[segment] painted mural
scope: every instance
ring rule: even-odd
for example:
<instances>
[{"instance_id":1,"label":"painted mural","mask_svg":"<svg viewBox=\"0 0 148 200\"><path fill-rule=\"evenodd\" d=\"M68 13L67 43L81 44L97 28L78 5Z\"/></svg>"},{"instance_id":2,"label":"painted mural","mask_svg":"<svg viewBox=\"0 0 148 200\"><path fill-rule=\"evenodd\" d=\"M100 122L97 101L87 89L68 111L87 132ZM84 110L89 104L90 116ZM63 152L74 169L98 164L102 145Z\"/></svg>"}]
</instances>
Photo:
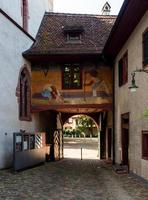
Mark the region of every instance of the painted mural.
<instances>
[{"instance_id":1,"label":"painted mural","mask_svg":"<svg viewBox=\"0 0 148 200\"><path fill-rule=\"evenodd\" d=\"M35 106L53 105L74 104L99 104L112 103L112 82L111 69L106 67L106 68L102 67L97 69L94 67L87 68L83 67L83 69L81 72L81 88L77 89L63 89L62 82L63 84L61 67L59 66L55 66L57 67L50 68L47 74L45 75L42 70L32 70L32 105ZM67 81L67 79L71 82L71 76L65 80ZM74 79L77 76L74 75Z\"/></svg>"}]
</instances>

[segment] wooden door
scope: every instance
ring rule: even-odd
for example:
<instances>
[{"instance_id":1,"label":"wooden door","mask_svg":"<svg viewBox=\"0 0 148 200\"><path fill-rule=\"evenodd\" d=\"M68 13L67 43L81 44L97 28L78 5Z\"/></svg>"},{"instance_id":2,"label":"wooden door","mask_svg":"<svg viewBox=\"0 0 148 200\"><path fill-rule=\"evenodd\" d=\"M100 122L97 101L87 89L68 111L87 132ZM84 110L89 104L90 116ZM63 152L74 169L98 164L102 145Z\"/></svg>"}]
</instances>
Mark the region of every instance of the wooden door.
<instances>
[{"instance_id":1,"label":"wooden door","mask_svg":"<svg viewBox=\"0 0 148 200\"><path fill-rule=\"evenodd\" d=\"M122 154L122 163L123 165L127 165L129 164L128 160L129 160L128 152L129 144L129 113L121 115L121 138Z\"/></svg>"},{"instance_id":2,"label":"wooden door","mask_svg":"<svg viewBox=\"0 0 148 200\"><path fill-rule=\"evenodd\" d=\"M112 137L112 129L110 127L108 130L108 158L111 159L111 151Z\"/></svg>"},{"instance_id":3,"label":"wooden door","mask_svg":"<svg viewBox=\"0 0 148 200\"><path fill-rule=\"evenodd\" d=\"M128 165L128 148L129 144L128 146L129 142L129 130L124 128L122 130L122 164L124 165Z\"/></svg>"}]
</instances>

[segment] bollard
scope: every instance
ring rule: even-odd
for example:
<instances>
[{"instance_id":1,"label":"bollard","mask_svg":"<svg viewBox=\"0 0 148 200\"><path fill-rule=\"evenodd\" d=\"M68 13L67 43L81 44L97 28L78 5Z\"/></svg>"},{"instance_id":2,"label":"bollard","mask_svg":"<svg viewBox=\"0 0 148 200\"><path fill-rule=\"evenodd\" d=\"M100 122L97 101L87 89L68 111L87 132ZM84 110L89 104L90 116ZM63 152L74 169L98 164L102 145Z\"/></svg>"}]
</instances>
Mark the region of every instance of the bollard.
<instances>
[{"instance_id":1,"label":"bollard","mask_svg":"<svg viewBox=\"0 0 148 200\"><path fill-rule=\"evenodd\" d=\"M81 148L81 161L82 159L82 146Z\"/></svg>"}]
</instances>

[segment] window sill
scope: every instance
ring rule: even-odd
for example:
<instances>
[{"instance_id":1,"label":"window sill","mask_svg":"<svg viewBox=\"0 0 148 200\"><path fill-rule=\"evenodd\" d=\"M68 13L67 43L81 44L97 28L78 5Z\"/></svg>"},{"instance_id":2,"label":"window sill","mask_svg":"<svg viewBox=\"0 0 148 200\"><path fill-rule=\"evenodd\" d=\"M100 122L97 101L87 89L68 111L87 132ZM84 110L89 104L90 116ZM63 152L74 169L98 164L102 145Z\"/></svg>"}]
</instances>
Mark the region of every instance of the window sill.
<instances>
[{"instance_id":1,"label":"window sill","mask_svg":"<svg viewBox=\"0 0 148 200\"><path fill-rule=\"evenodd\" d=\"M71 41L73 40L69 40L65 42L67 43L65 44L82 44L82 41L78 40L75 40Z\"/></svg>"},{"instance_id":2,"label":"window sill","mask_svg":"<svg viewBox=\"0 0 148 200\"><path fill-rule=\"evenodd\" d=\"M82 90L82 87L78 88L63 88L61 89L65 91L66 89L66 91L69 90Z\"/></svg>"}]
</instances>

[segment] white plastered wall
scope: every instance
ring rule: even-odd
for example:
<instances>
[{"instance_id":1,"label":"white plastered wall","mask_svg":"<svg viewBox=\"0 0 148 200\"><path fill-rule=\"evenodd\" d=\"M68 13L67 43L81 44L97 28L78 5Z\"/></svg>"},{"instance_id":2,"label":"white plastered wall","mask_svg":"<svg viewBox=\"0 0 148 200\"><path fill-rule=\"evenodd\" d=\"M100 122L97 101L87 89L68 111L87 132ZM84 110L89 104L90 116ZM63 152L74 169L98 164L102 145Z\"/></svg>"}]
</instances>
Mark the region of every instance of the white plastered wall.
<instances>
[{"instance_id":1,"label":"white plastered wall","mask_svg":"<svg viewBox=\"0 0 148 200\"><path fill-rule=\"evenodd\" d=\"M0 0L0 9L1 9L5 12L21 26L22 26L22 21L21 6L21 0Z\"/></svg>"},{"instance_id":2,"label":"white plastered wall","mask_svg":"<svg viewBox=\"0 0 148 200\"><path fill-rule=\"evenodd\" d=\"M46 11L48 12L53 10L53 0L28 0L29 14L29 20L28 18L29 25L29 29L28 31L34 38L37 32L42 19L45 12ZM0 0L0 8L15 21L21 26L22 26L22 10L21 12L22 4L22 0Z\"/></svg>"},{"instance_id":3,"label":"white plastered wall","mask_svg":"<svg viewBox=\"0 0 148 200\"><path fill-rule=\"evenodd\" d=\"M38 114L32 116L32 122L23 122L19 121L18 116L18 103L15 94L19 73L21 67L25 63L30 66L22 57L22 52L29 48L33 41L4 16L0 13L0 27L2 27L0 30L0 87L0 142L0 169L3 168L10 167L12 164L12 160L13 138L13 132L17 132L21 129L28 131L38 131Z\"/></svg>"},{"instance_id":4,"label":"white plastered wall","mask_svg":"<svg viewBox=\"0 0 148 200\"><path fill-rule=\"evenodd\" d=\"M39 0L30 0L29 3L29 33L34 37L35 37L39 27L42 19L45 12L48 12L53 10L53 0L41 0L43 1Z\"/></svg>"},{"instance_id":5,"label":"white plastered wall","mask_svg":"<svg viewBox=\"0 0 148 200\"><path fill-rule=\"evenodd\" d=\"M120 152L121 146L121 114L129 112L130 114L129 142L129 163L131 171L148 180L148 161L142 159L142 130L148 130L148 118L144 118L144 111L148 106L148 93L147 89L148 83L148 74L140 72L136 74L136 83L139 87L135 93L131 93L128 88L131 83L131 74L135 69L139 69L143 67L142 64L142 35L145 30L148 26L148 10L137 26L125 44L116 58L115 67L115 125L115 132L116 138L115 136L116 146L116 162L119 163L121 162L121 150ZM128 49L128 83L119 88L118 84L118 62L123 55Z\"/></svg>"}]
</instances>

